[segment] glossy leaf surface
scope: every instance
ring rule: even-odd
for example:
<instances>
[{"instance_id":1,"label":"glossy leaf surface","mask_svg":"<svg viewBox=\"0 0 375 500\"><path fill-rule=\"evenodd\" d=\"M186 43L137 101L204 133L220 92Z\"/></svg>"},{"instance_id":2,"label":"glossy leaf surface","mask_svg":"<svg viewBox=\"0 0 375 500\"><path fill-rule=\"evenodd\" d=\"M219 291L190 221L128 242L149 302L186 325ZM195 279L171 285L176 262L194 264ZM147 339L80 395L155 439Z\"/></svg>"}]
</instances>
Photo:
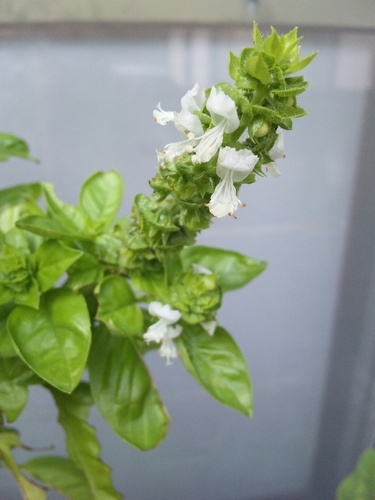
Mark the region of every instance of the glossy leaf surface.
<instances>
[{"instance_id":1,"label":"glossy leaf surface","mask_svg":"<svg viewBox=\"0 0 375 500\"><path fill-rule=\"evenodd\" d=\"M80 195L80 202L81 206L85 211L91 220L95 222L94 227L99 230L111 222L118 211L121 204L123 192L123 186L122 179L119 173L115 171L97 172L84 182Z\"/></svg>"},{"instance_id":2,"label":"glossy leaf surface","mask_svg":"<svg viewBox=\"0 0 375 500\"><path fill-rule=\"evenodd\" d=\"M39 311L23 306L18 306L11 313L8 320L8 329L21 356L28 366L42 378L55 387L65 392L71 392L77 385L84 370L89 348L91 335L90 328L90 319L84 298L72 291L63 289L57 289L48 292L42 296Z\"/></svg>"},{"instance_id":3,"label":"glossy leaf surface","mask_svg":"<svg viewBox=\"0 0 375 500\"><path fill-rule=\"evenodd\" d=\"M176 340L182 361L189 372L214 398L248 416L252 416L253 406L251 383L246 363L238 346L226 330L220 327L216 328L214 335L210 336L200 325L186 325L182 333Z\"/></svg>"},{"instance_id":4,"label":"glossy leaf surface","mask_svg":"<svg viewBox=\"0 0 375 500\"><path fill-rule=\"evenodd\" d=\"M92 349L90 353L89 364L90 383L94 400L100 412L107 422L120 437L136 447L144 450L154 447L164 438L168 428L169 417L162 403L145 364L132 339L119 337L110 335L103 325L94 332Z\"/></svg>"},{"instance_id":5,"label":"glossy leaf surface","mask_svg":"<svg viewBox=\"0 0 375 500\"><path fill-rule=\"evenodd\" d=\"M53 286L56 282L75 261L81 257L82 252L68 247L56 240L47 240L39 247L36 253L35 258L37 269L37 279L40 291L44 292Z\"/></svg>"},{"instance_id":6,"label":"glossy leaf surface","mask_svg":"<svg viewBox=\"0 0 375 500\"><path fill-rule=\"evenodd\" d=\"M143 325L143 317L141 309L137 304L134 294L130 286L123 277L115 275L111 275L104 278L97 288L97 297L99 305L97 313L97 318L105 323L110 330L116 333L124 335L134 335L142 333Z\"/></svg>"}]
</instances>

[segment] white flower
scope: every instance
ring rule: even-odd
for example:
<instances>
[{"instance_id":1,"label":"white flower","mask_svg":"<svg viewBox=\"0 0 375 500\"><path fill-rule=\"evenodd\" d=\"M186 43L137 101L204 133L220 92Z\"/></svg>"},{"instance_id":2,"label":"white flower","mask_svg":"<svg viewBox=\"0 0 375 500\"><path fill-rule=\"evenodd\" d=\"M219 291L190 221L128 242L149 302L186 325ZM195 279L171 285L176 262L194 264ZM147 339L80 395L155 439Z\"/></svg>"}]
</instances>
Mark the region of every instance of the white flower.
<instances>
[{"instance_id":1,"label":"white flower","mask_svg":"<svg viewBox=\"0 0 375 500\"><path fill-rule=\"evenodd\" d=\"M280 158L284 158L285 156L285 152L284 139L283 130L279 128L278 127L277 134L278 136L274 144L269 152L269 155L272 160L276 160Z\"/></svg>"},{"instance_id":2,"label":"white flower","mask_svg":"<svg viewBox=\"0 0 375 500\"><path fill-rule=\"evenodd\" d=\"M281 174L276 165L275 159L276 160L280 158L285 158L285 151L283 131L280 127L277 131L278 136L273 146L269 152L269 156L273 161L266 164L266 171L270 173L273 177L277 177L281 175Z\"/></svg>"},{"instance_id":3,"label":"white flower","mask_svg":"<svg viewBox=\"0 0 375 500\"><path fill-rule=\"evenodd\" d=\"M204 89L199 87L197 82L192 89L188 91L181 99L181 108L188 111L192 113L197 110L200 110L204 102L205 98L205 94Z\"/></svg>"},{"instance_id":4,"label":"white flower","mask_svg":"<svg viewBox=\"0 0 375 500\"><path fill-rule=\"evenodd\" d=\"M164 126L165 125L169 122L175 120L177 113L172 111L164 111L161 107L160 101L153 112L154 120L154 121L159 124Z\"/></svg>"},{"instance_id":5,"label":"white flower","mask_svg":"<svg viewBox=\"0 0 375 500\"><path fill-rule=\"evenodd\" d=\"M218 176L222 179L216 187L208 205L211 213L218 218L228 215L234 215L239 203L244 206L238 198L233 183L242 181L252 172L258 160L258 156L254 155L250 150L243 149L238 151L230 147L225 147L220 150L216 171Z\"/></svg>"},{"instance_id":6,"label":"white flower","mask_svg":"<svg viewBox=\"0 0 375 500\"><path fill-rule=\"evenodd\" d=\"M175 345L172 339L173 339L180 335L182 331L182 325L177 325L174 327L168 327L166 334L162 340L162 344L159 351L161 357L166 357L167 363L166 361L167 366L171 364L171 358L177 358L177 350Z\"/></svg>"},{"instance_id":7,"label":"white flower","mask_svg":"<svg viewBox=\"0 0 375 500\"><path fill-rule=\"evenodd\" d=\"M212 87L210 95L207 101L206 107L211 116L214 127L205 132L199 143L194 149L199 162L207 162L216 154L222 143L224 133L232 133L238 128L240 123L237 112L235 102L227 95L222 91L217 92L215 87Z\"/></svg>"},{"instance_id":8,"label":"white flower","mask_svg":"<svg viewBox=\"0 0 375 500\"><path fill-rule=\"evenodd\" d=\"M195 86L184 95L181 100L181 112L179 113L172 111L164 111L159 103L153 113L155 122L161 125L165 125L169 122L173 121L178 131L181 133L182 137L186 137L189 133L193 133L195 137L203 135L203 129L200 120L194 113L194 111L200 110L205 99L205 95L204 90L199 87L197 82Z\"/></svg>"},{"instance_id":9,"label":"white flower","mask_svg":"<svg viewBox=\"0 0 375 500\"><path fill-rule=\"evenodd\" d=\"M170 365L170 359L177 356L177 351L172 340L174 338L181 334L182 329L181 325L171 326L179 320L182 314L178 310L174 310L167 304L164 305L159 302L154 301L149 304L148 310L151 315L160 318L157 322L151 325L143 336L144 340L148 343L152 341L159 343L161 342L160 355L167 358L167 365Z\"/></svg>"}]
</instances>

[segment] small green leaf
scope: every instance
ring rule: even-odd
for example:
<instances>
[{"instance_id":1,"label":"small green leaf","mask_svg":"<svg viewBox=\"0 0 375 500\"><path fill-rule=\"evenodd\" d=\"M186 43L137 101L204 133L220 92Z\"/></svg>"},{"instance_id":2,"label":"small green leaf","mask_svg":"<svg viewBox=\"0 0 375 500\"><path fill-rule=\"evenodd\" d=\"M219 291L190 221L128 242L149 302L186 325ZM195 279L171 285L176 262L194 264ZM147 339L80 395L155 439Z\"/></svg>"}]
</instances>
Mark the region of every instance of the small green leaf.
<instances>
[{"instance_id":1,"label":"small green leaf","mask_svg":"<svg viewBox=\"0 0 375 500\"><path fill-rule=\"evenodd\" d=\"M53 185L48 183L43 183L43 190L46 202L47 210L50 216L70 233L87 233L89 225L89 219L87 214L82 208L64 203L56 195Z\"/></svg>"},{"instance_id":2,"label":"small green leaf","mask_svg":"<svg viewBox=\"0 0 375 500\"><path fill-rule=\"evenodd\" d=\"M238 77L239 68L240 64L240 59L230 51L229 54L229 74L233 80L236 80Z\"/></svg>"},{"instance_id":3,"label":"small green leaf","mask_svg":"<svg viewBox=\"0 0 375 500\"><path fill-rule=\"evenodd\" d=\"M47 240L39 247L35 255L35 261L37 268L36 278L41 292L45 292L54 285L59 278L65 273L72 263L74 263L82 254L82 252L68 247L59 241L53 240Z\"/></svg>"},{"instance_id":4,"label":"small green leaf","mask_svg":"<svg viewBox=\"0 0 375 500\"><path fill-rule=\"evenodd\" d=\"M39 183L35 183L29 184L20 185L5 189L0 190L0 207L10 204L18 203L22 202L26 199L32 199L36 201L38 200L42 192L42 185Z\"/></svg>"},{"instance_id":5,"label":"small green leaf","mask_svg":"<svg viewBox=\"0 0 375 500\"><path fill-rule=\"evenodd\" d=\"M162 403L145 364L132 339L110 335L102 324L94 333L93 344L89 359L89 374L93 398L102 416L119 436L139 449L146 450L154 447L164 439L169 425L169 417Z\"/></svg>"},{"instance_id":6,"label":"small green leaf","mask_svg":"<svg viewBox=\"0 0 375 500\"><path fill-rule=\"evenodd\" d=\"M337 500L373 500L375 497L375 449L367 449L361 456L354 472L345 478L340 484L337 490Z\"/></svg>"},{"instance_id":7,"label":"small green leaf","mask_svg":"<svg viewBox=\"0 0 375 500\"><path fill-rule=\"evenodd\" d=\"M38 380L35 375L25 364L22 360L17 357L13 357L11 358L0 358L0 411L4 412L8 422L12 422L16 420L23 410L27 402L28 396L28 391L27 387L30 383L34 383Z\"/></svg>"},{"instance_id":8,"label":"small green leaf","mask_svg":"<svg viewBox=\"0 0 375 500\"><path fill-rule=\"evenodd\" d=\"M231 336L222 327L217 327L213 336L209 335L201 325L185 325L182 333L176 340L182 362L193 377L218 401L235 409L248 416L252 416L253 404L251 384L246 363L239 348Z\"/></svg>"},{"instance_id":9,"label":"small green leaf","mask_svg":"<svg viewBox=\"0 0 375 500\"><path fill-rule=\"evenodd\" d=\"M244 286L249 282L260 274L266 267L266 262L253 259L245 256L237 252L210 247L200 246L184 247L181 256L184 269L188 269L193 263L198 264L214 272L217 276L219 284L224 292L226 292L240 288Z\"/></svg>"},{"instance_id":10,"label":"small green leaf","mask_svg":"<svg viewBox=\"0 0 375 500\"><path fill-rule=\"evenodd\" d=\"M27 143L23 140L13 135L8 133L0 132L0 161L4 161L8 160L11 156L15 157L19 157L36 162L38 161L29 156L29 149Z\"/></svg>"},{"instance_id":11,"label":"small green leaf","mask_svg":"<svg viewBox=\"0 0 375 500\"><path fill-rule=\"evenodd\" d=\"M31 308L38 309L40 300L38 282L33 278L31 278L29 284L25 290L15 293L14 300L17 305L23 306L27 306Z\"/></svg>"},{"instance_id":12,"label":"small green leaf","mask_svg":"<svg viewBox=\"0 0 375 500\"><path fill-rule=\"evenodd\" d=\"M72 291L64 289L57 289L49 291L41 297L40 308L36 310L23 306L16 307L9 316L7 326L20 355L27 365L42 378L61 391L70 393L78 384L84 370L89 348L91 335L90 330L90 320L85 300L82 296Z\"/></svg>"},{"instance_id":13,"label":"small green leaf","mask_svg":"<svg viewBox=\"0 0 375 500\"><path fill-rule=\"evenodd\" d=\"M113 500L120 500L122 497L114 489L112 485L110 468L100 460L100 447L96 435L95 428L87 423L87 420L92 402L89 384L81 382L72 394L68 395L52 389L52 391L59 413L58 421L65 431L66 437L67 450L72 460L83 474L85 478L90 492L89 496L83 495L76 500L94 500L98 499ZM84 487L80 477L79 488ZM78 476L74 473L71 480ZM68 486L65 482L63 487ZM68 466L71 472L71 466Z\"/></svg>"},{"instance_id":14,"label":"small green leaf","mask_svg":"<svg viewBox=\"0 0 375 500\"><path fill-rule=\"evenodd\" d=\"M66 458L55 456L48 456L44 457L37 457L21 465L21 470L32 476L35 479L45 484L64 495L71 500L89 500L93 497L84 473L78 468L72 460Z\"/></svg>"},{"instance_id":15,"label":"small green leaf","mask_svg":"<svg viewBox=\"0 0 375 500\"><path fill-rule=\"evenodd\" d=\"M110 171L108 172L98 172L94 174L83 184L80 195L80 202L81 206L85 211L91 220L95 222L94 227L98 230L109 224L113 219L120 207L123 194L123 185L121 177L117 171Z\"/></svg>"},{"instance_id":16,"label":"small green leaf","mask_svg":"<svg viewBox=\"0 0 375 500\"><path fill-rule=\"evenodd\" d=\"M122 335L136 335L143 332L143 317L141 309L137 304L134 294L130 286L123 277L115 275L110 275L105 277L97 287L96 294L99 305L97 313L97 318L105 323L109 329L115 333Z\"/></svg>"},{"instance_id":17,"label":"small green leaf","mask_svg":"<svg viewBox=\"0 0 375 500\"><path fill-rule=\"evenodd\" d=\"M272 26L271 28L271 35L270 35L265 39L264 44L264 51L268 54L274 57L277 63L281 58L282 58L283 54L284 47L282 42L276 31Z\"/></svg>"},{"instance_id":18,"label":"small green leaf","mask_svg":"<svg viewBox=\"0 0 375 500\"><path fill-rule=\"evenodd\" d=\"M263 41L262 36L259 30L256 22L254 20L253 25L253 38L254 48L259 51L262 50L263 45Z\"/></svg>"},{"instance_id":19,"label":"small green leaf","mask_svg":"<svg viewBox=\"0 0 375 500\"><path fill-rule=\"evenodd\" d=\"M308 65L314 58L317 54L318 53L317 51L307 56L301 60L300 60L294 64L291 65L287 68L283 71L287 74L299 71Z\"/></svg>"},{"instance_id":20,"label":"small green leaf","mask_svg":"<svg viewBox=\"0 0 375 500\"><path fill-rule=\"evenodd\" d=\"M255 53L247 59L246 64L246 68L249 74L253 77L259 80L263 85L267 85L271 79L269 69L265 61L262 53Z\"/></svg>"}]
</instances>

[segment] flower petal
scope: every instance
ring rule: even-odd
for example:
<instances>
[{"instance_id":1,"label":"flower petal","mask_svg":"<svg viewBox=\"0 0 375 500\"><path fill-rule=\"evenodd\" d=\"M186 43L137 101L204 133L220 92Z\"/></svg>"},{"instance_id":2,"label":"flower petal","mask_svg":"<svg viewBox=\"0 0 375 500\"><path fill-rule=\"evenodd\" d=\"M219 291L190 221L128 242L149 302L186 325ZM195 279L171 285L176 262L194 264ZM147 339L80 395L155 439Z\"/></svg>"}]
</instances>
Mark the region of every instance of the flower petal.
<instances>
[{"instance_id":1,"label":"flower petal","mask_svg":"<svg viewBox=\"0 0 375 500\"><path fill-rule=\"evenodd\" d=\"M193 88L184 95L181 100L181 106L183 110L186 110L192 113L197 110L200 110L204 102L205 98L205 94L204 89L199 87L198 83L196 83Z\"/></svg>"},{"instance_id":2,"label":"flower petal","mask_svg":"<svg viewBox=\"0 0 375 500\"><path fill-rule=\"evenodd\" d=\"M241 202L238 198L233 183L233 171L228 169L227 169L226 173L221 182L217 185L208 205L210 212L216 217L220 218L226 216L233 216Z\"/></svg>"},{"instance_id":3,"label":"flower petal","mask_svg":"<svg viewBox=\"0 0 375 500\"><path fill-rule=\"evenodd\" d=\"M159 124L162 125L166 125L169 121L174 121L176 116L176 112L170 111L164 111L161 107L160 103L159 102L154 111L153 110L154 121Z\"/></svg>"},{"instance_id":4,"label":"flower petal","mask_svg":"<svg viewBox=\"0 0 375 500\"><path fill-rule=\"evenodd\" d=\"M237 151L236 149L227 146L220 150L216 171L218 176L223 179L228 169L233 170L233 181L240 182L246 178L251 173L258 161L258 156L254 155L250 150L245 149Z\"/></svg>"},{"instance_id":5,"label":"flower petal","mask_svg":"<svg viewBox=\"0 0 375 500\"><path fill-rule=\"evenodd\" d=\"M198 145L194 148L198 161L202 163L209 161L217 152L222 144L224 132L226 125L225 118L220 123L211 129L205 132Z\"/></svg>"},{"instance_id":6,"label":"flower petal","mask_svg":"<svg viewBox=\"0 0 375 500\"><path fill-rule=\"evenodd\" d=\"M225 133L232 133L239 127L240 121L237 114L236 105L232 98L227 95L221 90L218 93L215 87L212 87L210 95L207 101L206 107L210 114L214 125L218 125L224 117L225 121Z\"/></svg>"}]
</instances>

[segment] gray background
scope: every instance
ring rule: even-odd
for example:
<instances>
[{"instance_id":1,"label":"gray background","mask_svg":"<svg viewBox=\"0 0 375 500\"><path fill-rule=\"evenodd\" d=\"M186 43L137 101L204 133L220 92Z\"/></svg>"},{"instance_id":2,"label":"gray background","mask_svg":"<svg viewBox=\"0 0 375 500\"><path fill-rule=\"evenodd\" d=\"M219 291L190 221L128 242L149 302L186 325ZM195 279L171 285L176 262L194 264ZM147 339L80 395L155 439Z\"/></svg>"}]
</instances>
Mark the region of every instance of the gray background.
<instances>
[{"instance_id":1,"label":"gray background","mask_svg":"<svg viewBox=\"0 0 375 500\"><path fill-rule=\"evenodd\" d=\"M374 347L373 334L374 190L374 64L375 32L304 28L303 54L319 49L318 57L304 73L311 86L299 101L311 114L295 122L294 131L285 134L287 159L279 162L281 178L266 177L242 189L241 198L248 206L238 212L238 219L219 219L199 239L199 243L232 249L269 262L267 271L243 290L226 295L219 321L234 335L249 365L255 392L255 412L252 421L211 399L187 374L178 360L168 367L156 353L146 358L173 421L167 438L157 449L143 453L118 439L94 410L91 417L101 439L103 459L112 466L115 486L130 500L166 499L209 500L333 498L333 489L342 476L352 468L362 448L371 444L373 425L372 375ZM15 160L1 166L0 186L42 180L55 183L58 193L66 202L76 203L81 183L95 170L118 169L125 181L125 196L121 214L128 214L135 193L149 192L147 180L154 175L156 164L155 149L179 138L173 126L161 127L153 123L152 110L160 100L164 109L178 110L180 97L197 81L204 87L227 79L228 50L237 53L252 40L249 28L168 26L145 28L103 25L77 26L7 28L0 40L0 129L27 138L32 154L42 160L40 166ZM24 444L37 447L55 444L58 452L64 453L64 436L55 423L56 411L44 390L31 387L29 405L17 424ZM18 500L20 496L9 473L0 469L0 500ZM279 31L286 31L294 26L282 26Z\"/></svg>"}]
</instances>

